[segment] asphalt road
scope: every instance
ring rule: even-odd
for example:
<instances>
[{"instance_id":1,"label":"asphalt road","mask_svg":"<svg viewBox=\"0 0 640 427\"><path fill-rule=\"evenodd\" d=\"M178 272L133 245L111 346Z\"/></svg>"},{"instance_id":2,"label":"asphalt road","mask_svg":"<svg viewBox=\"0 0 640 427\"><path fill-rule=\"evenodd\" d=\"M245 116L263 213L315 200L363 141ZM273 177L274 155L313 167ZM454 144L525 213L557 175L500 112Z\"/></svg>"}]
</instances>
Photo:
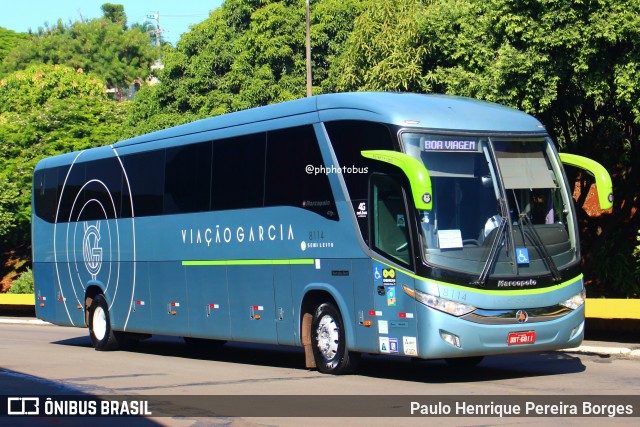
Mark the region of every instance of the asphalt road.
<instances>
[{"instance_id":1,"label":"asphalt road","mask_svg":"<svg viewBox=\"0 0 640 427\"><path fill-rule=\"evenodd\" d=\"M141 342L133 351L97 352L91 348L86 329L26 324L1 324L0 332L0 394L33 395L73 394L95 396L117 395L136 396L232 396L263 395L312 396L315 402L327 402L326 415L332 415L331 402L335 395L352 395L371 400L372 412L380 402L378 396L412 395L417 396L484 396L488 395L521 397L538 396L623 395L640 396L640 359L621 356L548 352L486 358L477 368L453 368L440 361L412 361L399 358L376 356L365 356L356 375L328 376L304 368L302 349L297 348L231 343L211 353L190 348L176 337L157 337ZM168 425L183 426L228 425L232 426L355 425L375 426L396 423L399 419L382 417L368 418L297 418L199 417L197 413L169 417L141 419L118 418L117 425ZM537 425L549 422L549 418L467 418L441 418L443 425L493 425L504 424ZM25 420L12 417L10 425L50 425L52 420L44 418ZM86 419L57 417L55 425L87 425ZM422 418L401 418L402 425L429 425L437 420ZM633 418L617 418L613 421L620 425L637 425L640 407ZM561 418L563 424L584 426L585 418ZM112 420L102 418L91 425L114 425ZM588 422L598 426L603 419L588 418Z\"/></svg>"}]
</instances>

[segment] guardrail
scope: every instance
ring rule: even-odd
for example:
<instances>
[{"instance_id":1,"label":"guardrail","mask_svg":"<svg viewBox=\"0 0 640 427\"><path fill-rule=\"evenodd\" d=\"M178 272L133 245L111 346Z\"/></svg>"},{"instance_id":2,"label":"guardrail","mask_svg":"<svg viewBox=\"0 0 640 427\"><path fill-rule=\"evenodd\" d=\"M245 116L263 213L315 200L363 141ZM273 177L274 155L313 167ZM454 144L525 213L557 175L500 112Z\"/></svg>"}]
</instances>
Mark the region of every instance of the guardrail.
<instances>
[{"instance_id":1,"label":"guardrail","mask_svg":"<svg viewBox=\"0 0 640 427\"><path fill-rule=\"evenodd\" d=\"M631 319L640 320L640 299L605 299L587 298L585 314L587 318L602 319ZM5 306L35 306L35 298L34 294L0 294L0 307Z\"/></svg>"},{"instance_id":2,"label":"guardrail","mask_svg":"<svg viewBox=\"0 0 640 427\"><path fill-rule=\"evenodd\" d=\"M640 299L615 299L595 298L591 299L587 298L585 315L587 318L608 319L640 319Z\"/></svg>"},{"instance_id":3,"label":"guardrail","mask_svg":"<svg viewBox=\"0 0 640 427\"><path fill-rule=\"evenodd\" d=\"M0 294L0 306L6 305L15 306L19 306L24 305L29 306L35 306L35 294Z\"/></svg>"}]
</instances>

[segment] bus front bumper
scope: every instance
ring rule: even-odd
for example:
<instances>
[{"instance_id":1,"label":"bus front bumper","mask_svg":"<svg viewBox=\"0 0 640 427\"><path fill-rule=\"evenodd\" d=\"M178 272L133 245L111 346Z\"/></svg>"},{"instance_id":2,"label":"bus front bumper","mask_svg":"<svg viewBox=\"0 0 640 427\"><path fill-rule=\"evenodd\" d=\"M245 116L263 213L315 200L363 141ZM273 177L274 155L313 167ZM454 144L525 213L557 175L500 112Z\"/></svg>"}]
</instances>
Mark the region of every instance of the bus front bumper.
<instances>
[{"instance_id":1,"label":"bus front bumper","mask_svg":"<svg viewBox=\"0 0 640 427\"><path fill-rule=\"evenodd\" d=\"M418 325L422 325L417 344L419 358L448 358L505 354L555 350L580 346L584 336L584 305L557 319L543 322L490 325L477 323L450 315L428 307L418 307Z\"/></svg>"}]
</instances>

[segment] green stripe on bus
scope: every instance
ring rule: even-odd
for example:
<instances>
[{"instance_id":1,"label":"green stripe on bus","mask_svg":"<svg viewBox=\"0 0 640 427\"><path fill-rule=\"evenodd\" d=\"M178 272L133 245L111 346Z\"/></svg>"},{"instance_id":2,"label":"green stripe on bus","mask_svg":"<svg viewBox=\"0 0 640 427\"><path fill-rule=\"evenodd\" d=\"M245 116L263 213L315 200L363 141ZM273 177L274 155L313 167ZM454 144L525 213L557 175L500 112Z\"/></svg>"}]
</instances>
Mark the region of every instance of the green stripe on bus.
<instances>
[{"instance_id":1,"label":"green stripe on bus","mask_svg":"<svg viewBox=\"0 0 640 427\"><path fill-rule=\"evenodd\" d=\"M258 259L256 260L196 260L182 261L182 266L220 266L243 265L313 265L316 261L313 259L282 259L276 260Z\"/></svg>"},{"instance_id":2,"label":"green stripe on bus","mask_svg":"<svg viewBox=\"0 0 640 427\"><path fill-rule=\"evenodd\" d=\"M542 288L515 290L487 290L468 287L435 280L419 276L398 267L376 259L373 259L374 262L378 262L386 266L397 270L415 279L436 284L479 294L488 295L505 296L542 294L560 289L570 285L583 278L583 273L575 277L557 285Z\"/></svg>"}]
</instances>

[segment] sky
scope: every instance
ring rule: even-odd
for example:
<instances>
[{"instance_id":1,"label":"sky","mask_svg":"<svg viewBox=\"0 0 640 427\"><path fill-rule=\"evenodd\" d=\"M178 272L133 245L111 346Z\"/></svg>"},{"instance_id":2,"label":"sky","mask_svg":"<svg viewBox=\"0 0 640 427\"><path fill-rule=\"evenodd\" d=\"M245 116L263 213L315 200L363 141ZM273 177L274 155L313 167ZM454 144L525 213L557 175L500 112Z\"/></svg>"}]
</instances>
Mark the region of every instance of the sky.
<instances>
[{"instance_id":1,"label":"sky","mask_svg":"<svg viewBox=\"0 0 640 427\"><path fill-rule=\"evenodd\" d=\"M160 27L164 29L163 38L175 46L181 35L189 30L189 26L203 21L209 16L209 12L217 8L222 4L223 0L156 0L152 1L136 0L4 0L0 12L0 26L18 32L26 32L31 28L34 32L46 22L50 25L55 25L60 17L65 23L83 18L89 19L103 16L100 6L105 3L123 4L128 24L141 23L147 20L155 24L155 19L148 19L146 15L154 15L159 11L160 19Z\"/></svg>"}]
</instances>

